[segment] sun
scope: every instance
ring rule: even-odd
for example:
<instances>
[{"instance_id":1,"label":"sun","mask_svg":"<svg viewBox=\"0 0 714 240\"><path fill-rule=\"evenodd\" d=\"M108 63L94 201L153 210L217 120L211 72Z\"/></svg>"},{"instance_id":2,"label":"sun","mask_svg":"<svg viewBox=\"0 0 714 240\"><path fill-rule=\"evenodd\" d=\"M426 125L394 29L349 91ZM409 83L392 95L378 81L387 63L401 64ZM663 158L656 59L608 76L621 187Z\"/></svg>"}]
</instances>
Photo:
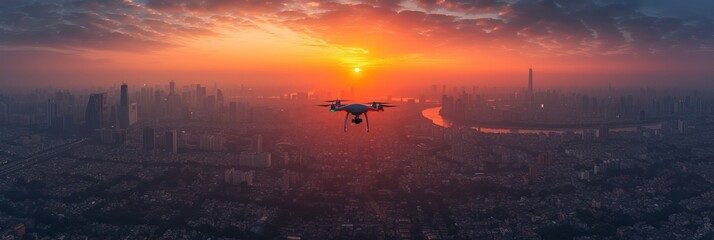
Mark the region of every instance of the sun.
<instances>
[{"instance_id":1,"label":"sun","mask_svg":"<svg viewBox=\"0 0 714 240\"><path fill-rule=\"evenodd\" d=\"M353 71L356 73L362 72L361 71L361 69L359 67L355 67Z\"/></svg>"}]
</instances>

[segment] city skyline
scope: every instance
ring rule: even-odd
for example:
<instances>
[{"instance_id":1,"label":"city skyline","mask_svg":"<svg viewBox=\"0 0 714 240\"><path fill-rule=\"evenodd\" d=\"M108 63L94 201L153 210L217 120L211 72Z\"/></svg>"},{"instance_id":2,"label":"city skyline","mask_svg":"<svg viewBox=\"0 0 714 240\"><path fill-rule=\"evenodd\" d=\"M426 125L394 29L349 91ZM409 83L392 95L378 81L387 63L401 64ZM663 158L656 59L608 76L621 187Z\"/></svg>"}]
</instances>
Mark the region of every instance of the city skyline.
<instances>
[{"instance_id":1,"label":"city skyline","mask_svg":"<svg viewBox=\"0 0 714 240\"><path fill-rule=\"evenodd\" d=\"M343 132L343 115L317 106L329 98L360 95L360 89L351 88L335 93L298 91L271 97L244 88L235 95L224 95L221 87L168 81L155 87L123 85L97 91L41 88L0 94L0 224L7 238L119 238L180 239L201 238L294 240L309 239L578 239L707 239L714 234L712 204L712 155L714 100L709 90L657 88L599 88L540 90L540 71L522 71L522 86L516 91L432 83L426 92L414 97L386 99L394 108L371 116L370 132L363 131L354 120L347 132ZM123 106L130 106L129 124L120 124L126 116Z\"/></svg>"},{"instance_id":2,"label":"city skyline","mask_svg":"<svg viewBox=\"0 0 714 240\"><path fill-rule=\"evenodd\" d=\"M714 0L73 0L4 0L0 6L0 239L81 239L420 240L524 239L561 240L714 240L714 67Z\"/></svg>"}]
</instances>

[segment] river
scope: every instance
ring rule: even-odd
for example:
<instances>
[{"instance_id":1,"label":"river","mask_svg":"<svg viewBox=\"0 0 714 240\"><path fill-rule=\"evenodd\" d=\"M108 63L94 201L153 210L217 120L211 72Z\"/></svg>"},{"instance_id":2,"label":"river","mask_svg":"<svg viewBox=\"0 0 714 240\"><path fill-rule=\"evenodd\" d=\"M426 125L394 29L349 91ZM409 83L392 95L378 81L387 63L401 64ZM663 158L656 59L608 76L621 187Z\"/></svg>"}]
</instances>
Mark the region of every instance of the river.
<instances>
[{"instance_id":1,"label":"river","mask_svg":"<svg viewBox=\"0 0 714 240\"><path fill-rule=\"evenodd\" d=\"M536 134L545 133L543 134L556 133L562 133L567 132L582 133L586 128L519 128L503 128L481 127L472 124L471 128L486 133L520 133L527 134L531 133ZM442 127L449 128L457 124L444 118L439 113L441 107L426 108L422 112L422 116L430 120L435 124ZM637 131L638 126L628 126L626 127L612 127L608 130L615 132L630 131ZM653 129L661 129L661 123L643 125L642 127Z\"/></svg>"}]
</instances>

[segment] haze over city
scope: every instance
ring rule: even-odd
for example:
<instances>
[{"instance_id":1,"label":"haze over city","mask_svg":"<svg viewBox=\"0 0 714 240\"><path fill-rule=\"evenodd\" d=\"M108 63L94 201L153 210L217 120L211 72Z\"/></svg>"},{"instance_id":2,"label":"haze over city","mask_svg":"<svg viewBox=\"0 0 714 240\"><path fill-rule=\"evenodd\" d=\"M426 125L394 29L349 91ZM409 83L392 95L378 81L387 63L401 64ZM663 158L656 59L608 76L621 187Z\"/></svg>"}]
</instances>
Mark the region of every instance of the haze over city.
<instances>
[{"instance_id":1,"label":"haze over city","mask_svg":"<svg viewBox=\"0 0 714 240\"><path fill-rule=\"evenodd\" d=\"M714 75L714 1L705 0L273 0L4 0L0 5L0 239L237 239L304 240L342 239L413 240L522 239L629 240L651 239L714 240Z\"/></svg>"}]
</instances>

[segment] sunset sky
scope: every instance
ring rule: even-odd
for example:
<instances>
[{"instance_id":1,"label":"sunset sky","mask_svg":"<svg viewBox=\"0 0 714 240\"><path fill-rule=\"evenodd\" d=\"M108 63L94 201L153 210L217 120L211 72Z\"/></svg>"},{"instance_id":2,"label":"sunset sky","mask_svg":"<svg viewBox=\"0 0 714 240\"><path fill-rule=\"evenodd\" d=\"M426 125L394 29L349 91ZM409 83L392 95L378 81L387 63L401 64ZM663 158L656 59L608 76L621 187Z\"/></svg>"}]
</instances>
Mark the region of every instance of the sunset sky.
<instances>
[{"instance_id":1,"label":"sunset sky","mask_svg":"<svg viewBox=\"0 0 714 240\"><path fill-rule=\"evenodd\" d=\"M4 0L0 7L0 81L17 86L25 84L74 85L88 84L103 85L124 81L135 83L163 83L172 80L185 83L276 83L299 87L384 86L398 88L416 84L437 84L522 85L526 79L528 66L534 66L541 86L605 84L603 82L663 84L701 83L711 81L714 74L714 0L555 0L551 1L461 0L405 0L269 1L247 0L108 0L104 1L60 0ZM363 70L357 74L352 70L357 67Z\"/></svg>"}]
</instances>

